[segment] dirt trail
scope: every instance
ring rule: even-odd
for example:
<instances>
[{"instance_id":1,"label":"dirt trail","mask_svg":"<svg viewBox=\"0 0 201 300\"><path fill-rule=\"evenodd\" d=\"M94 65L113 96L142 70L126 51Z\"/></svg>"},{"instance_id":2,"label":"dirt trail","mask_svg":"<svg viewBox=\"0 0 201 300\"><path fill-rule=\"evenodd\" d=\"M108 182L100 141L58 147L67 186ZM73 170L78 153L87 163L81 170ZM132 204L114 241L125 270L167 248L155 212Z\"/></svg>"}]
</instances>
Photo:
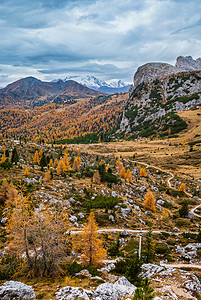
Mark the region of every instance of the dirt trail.
<instances>
[{"instance_id":1,"label":"dirt trail","mask_svg":"<svg viewBox=\"0 0 201 300\"><path fill-rule=\"evenodd\" d=\"M153 168L162 172L166 173L171 176L167 180L167 184L169 188L172 188L171 182L170 181L174 178L174 174L168 171L162 169L158 167L151 165L150 165L146 163L136 161L132 161L132 160L130 161L136 163L146 166L148 168ZM200 208L201 206L201 204L200 204L196 206L190 210L190 213L194 214L196 217L201 218L201 215L197 215L199 214L195 213L196 209ZM193 196L193 195L187 192L185 192L186 195L192 198ZM200 197L199 200L200 201L201 201Z\"/></svg>"}]
</instances>

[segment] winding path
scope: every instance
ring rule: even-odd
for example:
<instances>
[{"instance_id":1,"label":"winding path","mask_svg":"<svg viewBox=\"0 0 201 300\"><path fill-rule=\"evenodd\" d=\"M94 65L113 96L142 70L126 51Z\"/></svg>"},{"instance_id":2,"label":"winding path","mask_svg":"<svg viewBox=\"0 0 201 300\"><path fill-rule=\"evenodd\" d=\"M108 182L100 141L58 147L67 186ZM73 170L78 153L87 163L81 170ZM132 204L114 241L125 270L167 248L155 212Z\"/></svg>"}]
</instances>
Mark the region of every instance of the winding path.
<instances>
[{"instance_id":1,"label":"winding path","mask_svg":"<svg viewBox=\"0 0 201 300\"><path fill-rule=\"evenodd\" d=\"M138 164L146 166L148 168L153 168L160 171L172 176L167 179L167 184L169 188L172 188L171 182L170 181L174 178L174 174L168 171L164 170L159 167L158 167L151 165L150 165L146 163L135 161L130 160L132 161L130 162L138 163ZM200 204L196 206L190 210L190 214L191 213L195 216L199 218L201 218L201 215L197 215L199 214L195 213L196 209L200 208L201 206L201 204ZM186 195L192 198L193 196L193 195L187 192L185 192ZM200 201L201 201L200 197L199 200Z\"/></svg>"}]
</instances>

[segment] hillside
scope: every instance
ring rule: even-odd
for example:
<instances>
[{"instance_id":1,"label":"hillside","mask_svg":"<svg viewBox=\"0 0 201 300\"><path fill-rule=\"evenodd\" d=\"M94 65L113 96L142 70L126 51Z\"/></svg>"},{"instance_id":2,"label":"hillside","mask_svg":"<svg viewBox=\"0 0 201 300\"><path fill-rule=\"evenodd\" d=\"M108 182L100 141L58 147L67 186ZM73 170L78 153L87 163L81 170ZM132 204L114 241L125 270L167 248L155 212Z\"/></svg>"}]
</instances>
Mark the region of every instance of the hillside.
<instances>
[{"instance_id":1,"label":"hillside","mask_svg":"<svg viewBox=\"0 0 201 300\"><path fill-rule=\"evenodd\" d=\"M36 107L33 109L0 109L0 133L6 136L17 138L31 139L33 141L37 142L42 140L50 143L59 142L70 142L74 143L81 142L81 140L72 140L75 138L83 136L82 142L90 141L94 141L98 142L99 138L102 140L109 140L108 133L116 131L119 121L121 113L128 95L99 96L94 98L73 99L63 102L65 95L64 93L54 98L54 103L40 107ZM71 92L71 85L67 91ZM87 134L95 134L91 136L87 136ZM72 90L75 94L75 89Z\"/></svg>"},{"instance_id":2,"label":"hillside","mask_svg":"<svg viewBox=\"0 0 201 300\"><path fill-rule=\"evenodd\" d=\"M175 112L188 110L201 104L201 71L181 71L181 60L180 65L176 67L166 64L161 63L147 64L138 68L138 69L134 76L134 82L133 86L130 90L129 97L122 114L120 129L118 132L120 136L125 133L129 136L134 138L141 137L156 136L160 135L161 137L176 134L187 127L186 122ZM184 64L183 69L188 67Z\"/></svg>"},{"instance_id":3,"label":"hillside","mask_svg":"<svg viewBox=\"0 0 201 300\"><path fill-rule=\"evenodd\" d=\"M48 104L62 102L67 102L72 99L79 98L93 97L95 96L104 95L101 93L86 87L72 80L64 81L60 80L56 82L43 82L33 77L28 77L19 80L10 84L4 88L0 90L0 108L33 108L36 106L42 106Z\"/></svg>"}]
</instances>

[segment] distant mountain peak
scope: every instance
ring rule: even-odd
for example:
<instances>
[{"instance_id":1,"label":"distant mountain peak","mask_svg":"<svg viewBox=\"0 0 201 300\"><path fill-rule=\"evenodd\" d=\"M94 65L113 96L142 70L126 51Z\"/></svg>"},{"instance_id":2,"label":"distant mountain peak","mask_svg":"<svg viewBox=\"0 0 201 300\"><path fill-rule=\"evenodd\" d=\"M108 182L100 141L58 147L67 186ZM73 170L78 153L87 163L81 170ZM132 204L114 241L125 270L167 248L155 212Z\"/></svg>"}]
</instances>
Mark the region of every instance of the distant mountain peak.
<instances>
[{"instance_id":1,"label":"distant mountain peak","mask_svg":"<svg viewBox=\"0 0 201 300\"><path fill-rule=\"evenodd\" d=\"M63 103L70 99L80 98L93 97L103 95L102 93L89 88L80 84L74 80L69 80L65 81L61 80L62 79L52 82L44 82L34 77L30 76L19 80L12 83L0 90L0 108L4 107L13 106L24 106L28 107L41 106L45 104L49 104L54 102L59 103Z\"/></svg>"},{"instance_id":2,"label":"distant mountain peak","mask_svg":"<svg viewBox=\"0 0 201 300\"><path fill-rule=\"evenodd\" d=\"M101 79L96 78L95 76L87 75L73 75L71 76L67 76L63 81L65 82L69 80L73 80L87 87L98 91L101 92L109 94L118 93L123 93L128 91L130 87L131 84L130 83L126 83L121 80L117 79L110 80L106 81ZM56 82L56 80L53 80L53 82Z\"/></svg>"}]
</instances>

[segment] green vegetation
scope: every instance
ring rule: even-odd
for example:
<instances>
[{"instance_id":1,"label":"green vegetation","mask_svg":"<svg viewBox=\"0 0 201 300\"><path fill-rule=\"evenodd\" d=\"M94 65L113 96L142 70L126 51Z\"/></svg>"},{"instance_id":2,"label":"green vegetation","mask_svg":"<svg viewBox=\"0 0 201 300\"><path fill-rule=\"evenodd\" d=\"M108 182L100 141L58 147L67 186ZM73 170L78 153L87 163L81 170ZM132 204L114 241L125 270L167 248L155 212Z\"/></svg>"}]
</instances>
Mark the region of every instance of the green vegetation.
<instances>
[{"instance_id":1,"label":"green vegetation","mask_svg":"<svg viewBox=\"0 0 201 300\"><path fill-rule=\"evenodd\" d=\"M119 200L117 197L109 196L98 195L93 199L89 201L91 202L86 202L86 201L82 204L86 207L88 205L90 205L91 208L106 208L111 209L116 205L118 204Z\"/></svg>"}]
</instances>

